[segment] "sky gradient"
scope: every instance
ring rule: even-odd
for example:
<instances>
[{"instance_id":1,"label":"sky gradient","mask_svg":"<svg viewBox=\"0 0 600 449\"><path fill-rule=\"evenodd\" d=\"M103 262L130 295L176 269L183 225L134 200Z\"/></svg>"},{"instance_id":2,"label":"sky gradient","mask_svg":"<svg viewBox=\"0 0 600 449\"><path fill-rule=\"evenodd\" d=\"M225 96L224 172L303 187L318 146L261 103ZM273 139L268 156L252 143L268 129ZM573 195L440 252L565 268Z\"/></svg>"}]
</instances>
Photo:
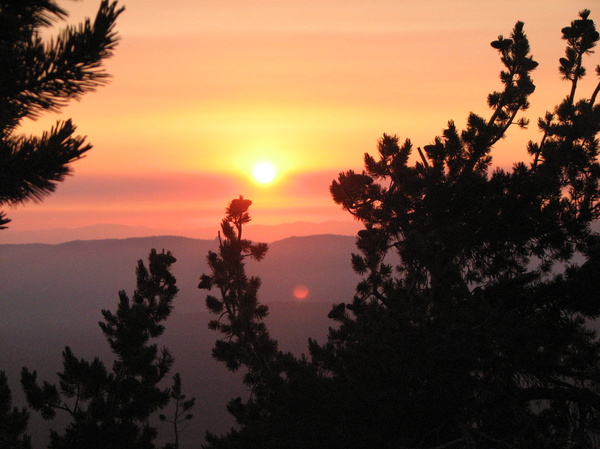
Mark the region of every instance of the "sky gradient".
<instances>
[{"instance_id":1,"label":"sky gradient","mask_svg":"<svg viewBox=\"0 0 600 449\"><path fill-rule=\"evenodd\" d=\"M240 1L174 0L121 0L126 9L116 25L122 39L113 58L105 65L113 77L111 83L66 108L61 114L48 114L37 121L25 123L22 132L39 133L61 119L71 118L94 147L84 159L73 164L74 174L41 204L28 203L6 211L13 221L6 232L81 226L106 223L151 227L188 235L197 227L219 226L227 201L242 194L255 202L251 210L254 224L275 224L302 221L351 220L331 199L327 188L340 170L361 169L363 153L374 151L383 132L412 140L415 147L431 143L451 118L462 128L470 110L488 118L487 93L500 88L498 76L501 66L496 52L488 43L501 35L508 36L517 19L524 22L535 59L541 64L532 75L537 88L526 116L533 120L529 130L511 129L495 153L494 165L508 167L517 160L527 160L525 142L541 138L535 126L538 117L555 106L567 93L568 85L561 80L556 67L565 50L560 31L584 8L592 9L591 19L600 21L600 2L572 0L447 1L359 0L258 0ZM62 1L58 3L70 11L72 23L94 15L100 0ZM253 166L269 160L279 170L274 182L263 186L252 180ZM589 74L580 91L588 93L595 83L593 69L600 61L594 54L587 64Z\"/></svg>"}]
</instances>

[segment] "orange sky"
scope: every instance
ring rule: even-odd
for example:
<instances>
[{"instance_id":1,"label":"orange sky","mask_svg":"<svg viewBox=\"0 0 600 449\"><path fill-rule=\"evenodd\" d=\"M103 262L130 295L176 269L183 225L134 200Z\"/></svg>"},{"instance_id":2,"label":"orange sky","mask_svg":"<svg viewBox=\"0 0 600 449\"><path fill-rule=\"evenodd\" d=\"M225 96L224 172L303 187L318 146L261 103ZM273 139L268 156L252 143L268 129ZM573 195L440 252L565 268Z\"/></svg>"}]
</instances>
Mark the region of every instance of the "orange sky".
<instances>
[{"instance_id":1,"label":"orange sky","mask_svg":"<svg viewBox=\"0 0 600 449\"><path fill-rule=\"evenodd\" d=\"M107 68L114 78L110 84L70 105L61 115L51 114L24 127L27 132L40 132L62 118L72 118L94 147L86 158L74 164L75 173L41 204L29 203L7 212L13 221L5 232L110 223L157 228L183 233L196 227L217 226L228 201L241 193L254 201L252 212L255 224L273 224L296 221L352 220L329 198L328 187L339 171L361 168L363 152L374 152L377 140L383 132L411 138L416 147L429 144L451 118L462 126L470 110L487 117L486 95L498 87L499 60L489 43L500 34L508 35L516 20L524 21L534 57L541 65L532 75L537 86L528 115L533 122L567 94L567 83L561 82L556 66L565 49L559 33L584 8L592 9L592 18L600 22L600 1L556 0L429 0L425 2L398 0L250 0L243 2L236 0L124 0L126 9L117 26L122 40ZM500 145L494 161L501 166L525 157L524 142L540 138L534 125L528 132L515 129ZM276 181L264 187L251 180L253 164L270 160L279 170ZM63 1L58 2L70 11L72 22L94 14L100 0ZM589 74L600 60L596 54L587 63ZM582 87L591 90L592 76Z\"/></svg>"}]
</instances>

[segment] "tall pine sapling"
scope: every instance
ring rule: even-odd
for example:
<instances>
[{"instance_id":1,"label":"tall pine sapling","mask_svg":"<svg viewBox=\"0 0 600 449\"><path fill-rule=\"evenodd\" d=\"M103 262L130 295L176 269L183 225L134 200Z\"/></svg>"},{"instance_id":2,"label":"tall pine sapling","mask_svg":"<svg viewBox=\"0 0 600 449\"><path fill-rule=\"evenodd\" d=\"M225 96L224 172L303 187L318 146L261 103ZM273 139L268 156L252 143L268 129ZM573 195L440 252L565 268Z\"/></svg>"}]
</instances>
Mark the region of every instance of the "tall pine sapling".
<instances>
[{"instance_id":1,"label":"tall pine sapling","mask_svg":"<svg viewBox=\"0 0 600 449\"><path fill-rule=\"evenodd\" d=\"M268 307L258 302L257 293L261 282L258 277L247 277L245 270L245 259L250 258L259 261L267 254L268 246L263 243L254 243L242 237L243 226L251 220L248 210L253 201L240 197L231 201L226 211L226 216L222 221L219 236L219 253L209 252L207 260L211 274L202 274L199 288L210 290L214 288L218 289L221 298L208 294L206 301L207 309L220 318L210 321L209 327L222 333L224 338L216 342L213 351L214 358L225 363L230 370L235 371L242 365L249 369L243 381L251 387L256 388L267 382L271 369L270 362L277 353L277 344L270 337L263 321L268 312Z\"/></svg>"},{"instance_id":2,"label":"tall pine sapling","mask_svg":"<svg viewBox=\"0 0 600 449\"><path fill-rule=\"evenodd\" d=\"M212 354L215 359L225 363L229 370L236 371L241 368L246 370L242 381L250 388L251 393L250 398L245 402L239 397L229 402L228 409L240 424L253 420L265 420L261 413L269 408L264 406L275 386L281 382L284 360L291 361L291 356L282 354L278 349L277 341L271 338L263 319L268 315L268 306L259 303L257 295L261 283L260 278L246 276L245 259L262 260L268 251L268 246L263 243L254 243L242 237L244 227L251 219L248 210L253 201L240 197L230 202L226 210L226 215L221 224L218 253L210 251L207 257L210 274L203 274L200 279L199 288L208 290L217 289L221 297L207 295L206 306L211 313L218 315L217 319L210 321L209 328L220 332L224 337L216 341ZM207 441L211 444L219 445L220 438L207 431Z\"/></svg>"},{"instance_id":3,"label":"tall pine sapling","mask_svg":"<svg viewBox=\"0 0 600 449\"><path fill-rule=\"evenodd\" d=\"M335 396L330 379L322 377L316 367L304 356L297 358L293 355L279 350L277 341L271 338L264 321L269 309L258 301L259 278L246 276L245 259L262 260L267 251L267 244L256 244L242 237L244 227L250 220L249 209L251 201L240 197L231 201L221 224L218 253L210 251L207 258L210 274L202 274L199 288L209 290L216 289L221 296L206 295L206 307L219 318L208 323L210 328L221 332L224 337L216 342L213 351L214 358L225 363L231 371L245 370L243 380L250 390L248 399L234 398L228 405L229 412L234 416L239 426L221 437L207 431L207 448L243 447L247 449L263 449L267 447L294 449L317 447L342 448L346 442L334 424L340 412L339 403L330 399Z\"/></svg>"},{"instance_id":4,"label":"tall pine sapling","mask_svg":"<svg viewBox=\"0 0 600 449\"><path fill-rule=\"evenodd\" d=\"M184 431L186 427L180 427L183 422L191 420L193 417L193 413L187 413L195 406L195 397L186 400L186 395L182 393L181 378L180 374L176 373L173 378L173 385L170 390L170 399L174 402L175 406L171 419L164 414L160 414L159 419L173 425L174 436L175 440L173 444L166 445L164 449L179 449L179 436L180 432Z\"/></svg>"},{"instance_id":5,"label":"tall pine sapling","mask_svg":"<svg viewBox=\"0 0 600 449\"><path fill-rule=\"evenodd\" d=\"M62 434L51 430L50 449L74 449L84 447L103 449L154 449L153 441L157 434L156 428L149 424L148 420L157 410L166 406L170 398L170 388L161 388L160 383L169 372L174 360L167 348L160 349L152 340L161 336L165 329L163 323L171 313L173 300L178 292L175 279L169 269L176 260L170 252L157 253L154 249L150 252L148 268L140 259L137 266L137 287L131 299L124 291L119 292L119 303L116 313L102 310L104 321L99 324L115 356L115 360L110 371L98 357L91 362L76 357L68 346L63 353L63 370L59 375L59 386L45 382L39 386L36 372L23 368L21 380L30 407L40 412L45 419L52 419L58 409L70 415L71 422Z\"/></svg>"}]
</instances>

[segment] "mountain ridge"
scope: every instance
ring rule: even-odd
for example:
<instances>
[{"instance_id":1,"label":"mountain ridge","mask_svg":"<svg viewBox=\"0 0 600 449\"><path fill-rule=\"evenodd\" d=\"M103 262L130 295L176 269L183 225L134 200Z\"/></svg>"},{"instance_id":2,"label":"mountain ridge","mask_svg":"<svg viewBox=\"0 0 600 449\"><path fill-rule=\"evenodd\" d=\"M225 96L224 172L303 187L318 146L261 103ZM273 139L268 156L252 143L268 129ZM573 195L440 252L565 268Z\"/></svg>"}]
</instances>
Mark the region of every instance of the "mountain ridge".
<instances>
[{"instance_id":1,"label":"mountain ridge","mask_svg":"<svg viewBox=\"0 0 600 449\"><path fill-rule=\"evenodd\" d=\"M139 259L146 261L150 249L171 251L178 261L173 265L173 272L178 281L180 291L177 302L179 312L197 312L204 309L203 301L198 300L204 293L197 289L200 275L209 271L205 260L208 252L218 250L218 240L197 239L181 236L152 236L121 239L78 240L55 244L34 243L18 244L0 244L0 315L16 317L18 321L31 325L60 317L62 313L78 321L91 321L94 311L112 306L119 290L130 292L135 288L135 268ZM338 302L352 299L359 278L351 269L350 256L355 249L355 237L331 234L320 234L311 236L295 236L269 243L269 251L262 262L248 261L247 266L248 274L261 277L263 282L260 293L262 301L294 301L294 288L301 285L308 289L307 301L326 302Z\"/></svg>"},{"instance_id":2,"label":"mountain ridge","mask_svg":"<svg viewBox=\"0 0 600 449\"><path fill-rule=\"evenodd\" d=\"M38 243L56 244L74 240L124 239L128 238L170 235L201 239L212 239L217 237L218 231L218 225L207 227L202 227L187 229L165 229L105 223L75 228L57 228L38 230L13 230L9 228L0 232L0 244L15 244ZM257 224L248 224L245 230L252 240L271 242L292 236L307 236L321 234L355 235L361 227L360 223L353 221L338 221L331 220L323 222L316 222L298 221L273 225Z\"/></svg>"}]
</instances>

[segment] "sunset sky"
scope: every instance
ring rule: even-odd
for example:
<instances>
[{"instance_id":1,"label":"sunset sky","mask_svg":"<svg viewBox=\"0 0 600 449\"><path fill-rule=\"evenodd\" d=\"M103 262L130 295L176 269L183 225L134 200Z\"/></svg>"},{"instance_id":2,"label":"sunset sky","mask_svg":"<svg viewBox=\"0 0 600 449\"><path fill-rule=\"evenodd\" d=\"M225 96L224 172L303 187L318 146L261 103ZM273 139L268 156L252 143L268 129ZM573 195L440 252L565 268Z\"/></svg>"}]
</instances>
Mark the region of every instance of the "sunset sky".
<instances>
[{"instance_id":1,"label":"sunset sky","mask_svg":"<svg viewBox=\"0 0 600 449\"><path fill-rule=\"evenodd\" d=\"M429 144L451 118L462 127L470 110L487 117L486 95L500 86L498 76L501 66L496 52L488 43L501 34L508 35L517 20L524 21L535 59L541 64L533 75L537 89L531 99L532 106L526 115L533 123L528 131L512 129L509 138L499 144L494 164L504 167L525 156L525 141L540 138L535 125L538 117L566 96L568 87L560 78L556 67L565 50L560 31L584 8L592 9L591 18L600 22L600 1L558 0L429 0L421 2L401 0L218 0L121 0L126 9L116 25L122 39L113 58L106 63L112 82L65 109L62 114L48 114L36 122L26 122L23 132L38 133L51 127L56 120L71 118L94 147L86 157L73 165L74 174L41 204L29 203L7 211L13 222L3 233L63 227L72 228L104 223L151 227L182 234L199 227L217 226L229 200L241 194L253 200L253 223L272 224L300 221L352 220L331 199L327 188L340 170L361 169L363 152L373 152L383 132L411 139L416 147ZM75 23L96 13L100 0L60 1ZM271 162L278 172L273 182L262 185L252 179L253 167L260 162ZM581 91L592 91L593 67L600 62L596 54L587 63L589 75Z\"/></svg>"}]
</instances>

